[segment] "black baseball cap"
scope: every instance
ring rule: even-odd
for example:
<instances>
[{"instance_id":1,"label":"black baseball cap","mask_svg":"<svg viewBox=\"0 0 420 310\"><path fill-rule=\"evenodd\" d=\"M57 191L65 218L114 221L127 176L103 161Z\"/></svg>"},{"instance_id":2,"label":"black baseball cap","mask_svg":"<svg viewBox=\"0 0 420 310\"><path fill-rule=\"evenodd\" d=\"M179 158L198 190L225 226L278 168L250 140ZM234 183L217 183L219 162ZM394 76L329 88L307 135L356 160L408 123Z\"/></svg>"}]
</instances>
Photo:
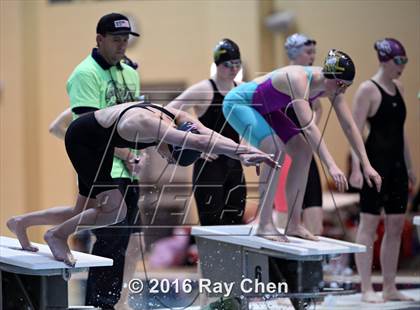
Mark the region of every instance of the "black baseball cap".
<instances>
[{"instance_id":1,"label":"black baseball cap","mask_svg":"<svg viewBox=\"0 0 420 310\"><path fill-rule=\"evenodd\" d=\"M131 26L129 21L127 17L121 14L117 13L109 13L111 14L104 15L99 21L97 25L96 32L98 34L106 35L104 34L119 35L130 34L134 36L141 36L137 33L131 31Z\"/></svg>"}]
</instances>

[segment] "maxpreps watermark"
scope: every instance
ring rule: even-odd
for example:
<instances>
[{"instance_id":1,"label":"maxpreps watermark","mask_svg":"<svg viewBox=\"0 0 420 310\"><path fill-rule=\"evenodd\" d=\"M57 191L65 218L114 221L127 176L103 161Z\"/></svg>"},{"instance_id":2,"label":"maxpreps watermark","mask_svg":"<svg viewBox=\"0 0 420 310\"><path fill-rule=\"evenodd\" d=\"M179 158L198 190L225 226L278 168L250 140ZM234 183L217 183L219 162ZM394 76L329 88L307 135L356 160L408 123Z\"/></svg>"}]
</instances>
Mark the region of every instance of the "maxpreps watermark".
<instances>
[{"instance_id":1,"label":"maxpreps watermark","mask_svg":"<svg viewBox=\"0 0 420 310\"><path fill-rule=\"evenodd\" d=\"M256 279L251 279L245 278L240 283L234 282L213 282L209 279L200 279L196 280L186 279L181 280L155 279L148 279L148 284L145 283L146 281L138 279L133 279L129 282L128 287L131 293L140 293L145 289L147 289L149 293L155 294L160 293L167 293L171 292L176 293L190 293L197 289L200 294L204 293L222 295L226 297L231 295L236 285L239 285L240 291L244 294L279 294L288 293L288 284L285 282L262 282Z\"/></svg>"}]
</instances>

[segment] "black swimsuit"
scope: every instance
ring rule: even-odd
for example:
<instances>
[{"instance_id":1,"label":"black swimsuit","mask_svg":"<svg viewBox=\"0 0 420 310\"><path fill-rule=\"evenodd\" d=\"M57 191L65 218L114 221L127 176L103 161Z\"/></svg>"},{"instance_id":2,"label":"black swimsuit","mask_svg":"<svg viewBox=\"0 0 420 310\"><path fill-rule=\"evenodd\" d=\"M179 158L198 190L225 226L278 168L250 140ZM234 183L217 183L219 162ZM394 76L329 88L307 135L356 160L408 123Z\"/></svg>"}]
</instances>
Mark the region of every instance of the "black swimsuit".
<instances>
[{"instance_id":1,"label":"black swimsuit","mask_svg":"<svg viewBox=\"0 0 420 310\"><path fill-rule=\"evenodd\" d=\"M387 214L400 214L405 213L408 197L408 178L404 155L404 134L403 132L406 115L406 110L404 101L396 86L396 94L392 96L385 92L382 87L372 80L379 90L382 98L377 112L373 116L368 118L370 129L369 135L365 143L367 154L371 164L375 170L379 173L382 178L382 187L379 194L374 187L370 188L365 182L361 192L361 197L360 202L361 208L361 212L378 215L379 216L382 206Z\"/></svg>"},{"instance_id":2,"label":"black swimsuit","mask_svg":"<svg viewBox=\"0 0 420 310\"><path fill-rule=\"evenodd\" d=\"M245 179L240 161L232 159L223 155L219 155L218 159L208 163L200 158L194 165L193 176L194 190L200 221L202 225L224 225L241 224L246 202L246 188ZM216 132L239 143L239 135L230 125L226 120L222 111L222 105L224 97L219 91L214 81L210 79L214 91L213 100L204 114L199 119L205 126L212 129Z\"/></svg>"},{"instance_id":3,"label":"black swimsuit","mask_svg":"<svg viewBox=\"0 0 420 310\"><path fill-rule=\"evenodd\" d=\"M164 108L150 104L140 103L131 106L122 111L116 121L108 128L102 127L97 121L93 112L82 115L71 123L66 133L65 140L66 151L78 175L78 180L79 192L82 196L95 198L98 193L119 187L114 184L111 174L114 152L115 147L121 148L142 149L157 145L157 142L149 143L139 143L125 140L117 132L117 126L122 116L129 110L133 108L142 108L147 109L151 107L161 111L173 119L176 117Z\"/></svg>"}]
</instances>

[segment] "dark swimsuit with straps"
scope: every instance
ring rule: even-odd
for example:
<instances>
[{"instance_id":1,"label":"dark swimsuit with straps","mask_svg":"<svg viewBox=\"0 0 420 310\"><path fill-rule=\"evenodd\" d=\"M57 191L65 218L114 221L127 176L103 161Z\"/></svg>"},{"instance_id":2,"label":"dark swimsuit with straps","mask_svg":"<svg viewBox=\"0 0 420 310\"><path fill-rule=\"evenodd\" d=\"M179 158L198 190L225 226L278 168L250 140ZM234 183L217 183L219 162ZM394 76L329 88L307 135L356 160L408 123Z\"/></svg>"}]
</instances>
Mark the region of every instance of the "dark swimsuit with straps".
<instances>
[{"instance_id":1,"label":"dark swimsuit with straps","mask_svg":"<svg viewBox=\"0 0 420 310\"><path fill-rule=\"evenodd\" d=\"M406 210L408 198L408 178L404 155L404 124L406 116L406 109L404 101L397 87L395 95L391 96L378 84L375 81L371 80L379 90L382 98L378 110L372 117L368 117L368 122L370 126L370 131L365 144L368 157L372 167L382 176L382 183L381 192L377 193L375 187L370 188L365 181L361 193L361 198L360 200L361 212L377 215L379 215L383 207L386 214L403 214Z\"/></svg>"},{"instance_id":2,"label":"dark swimsuit with straps","mask_svg":"<svg viewBox=\"0 0 420 310\"><path fill-rule=\"evenodd\" d=\"M194 165L193 173L194 193L197 205L200 221L202 225L224 225L241 224L246 202L246 188L245 179L240 161L232 159L223 155L219 155L218 159L209 162L199 159ZM214 94L212 101L204 114L199 119L202 124L214 131L239 143L239 135L230 125L226 120L222 111L222 105L224 97L218 89L214 81L210 79Z\"/></svg>"},{"instance_id":3,"label":"dark swimsuit with straps","mask_svg":"<svg viewBox=\"0 0 420 310\"><path fill-rule=\"evenodd\" d=\"M140 103L130 106L122 111L116 121L108 128L102 127L97 121L93 112L82 115L71 123L66 133L65 144L67 153L78 175L78 179L79 193L84 196L94 198L98 194L104 191L117 188L111 177L111 173L114 151L114 147L137 149L143 149L151 146L155 146L158 142L148 143L141 143L124 140L118 133L116 129L121 117L129 110L135 108L141 108L146 109L153 108L159 110L169 116L170 118L175 119L174 115L162 107L150 104Z\"/></svg>"}]
</instances>

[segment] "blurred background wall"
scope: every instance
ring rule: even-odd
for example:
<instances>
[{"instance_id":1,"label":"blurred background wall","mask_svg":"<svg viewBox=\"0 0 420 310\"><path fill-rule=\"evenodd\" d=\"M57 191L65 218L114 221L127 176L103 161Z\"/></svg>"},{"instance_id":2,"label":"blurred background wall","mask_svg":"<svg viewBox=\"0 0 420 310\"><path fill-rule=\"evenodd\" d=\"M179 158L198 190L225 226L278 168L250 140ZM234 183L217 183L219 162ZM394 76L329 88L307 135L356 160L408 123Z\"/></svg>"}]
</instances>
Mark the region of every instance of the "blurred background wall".
<instances>
[{"instance_id":1,"label":"blurred background wall","mask_svg":"<svg viewBox=\"0 0 420 310\"><path fill-rule=\"evenodd\" d=\"M82 0L53 2L24 0L20 1L4 0L0 2L0 205L0 234L10 235L4 224L10 216L54 206L72 204L77 191L74 172L65 152L63 142L48 134L48 124L69 105L65 89L67 78L78 63L87 56L95 45L96 23L101 16L110 12L119 12L131 16L142 36L129 48L127 55L140 63L139 72L143 83L183 83L188 86L209 76L213 48L218 40L227 36L239 44L246 69L246 78L251 79L278 66L286 65L287 60L282 46L286 36L296 31L305 33L318 41L318 57L315 64L320 65L328 49L337 48L345 51L351 55L357 66L355 85L348 90L346 97L350 106L358 84L374 74L378 64L373 47L374 40L385 37L395 37L404 44L408 53L409 62L401 79L405 86L405 97L408 110L406 128L416 171L420 176L419 117L419 102L416 97L420 87L420 1L326 1L277 1L273 0L219 1L118 1ZM346 170L346 158L349 148L335 116L331 115L325 138L331 152L340 167ZM286 14L274 33L265 26L265 18L276 13ZM40 241L44 228L34 228L31 232L35 241ZM248 183L257 180L253 170L247 169ZM330 105L326 100L323 111L328 111ZM323 113L323 125L327 113Z\"/></svg>"}]
</instances>

